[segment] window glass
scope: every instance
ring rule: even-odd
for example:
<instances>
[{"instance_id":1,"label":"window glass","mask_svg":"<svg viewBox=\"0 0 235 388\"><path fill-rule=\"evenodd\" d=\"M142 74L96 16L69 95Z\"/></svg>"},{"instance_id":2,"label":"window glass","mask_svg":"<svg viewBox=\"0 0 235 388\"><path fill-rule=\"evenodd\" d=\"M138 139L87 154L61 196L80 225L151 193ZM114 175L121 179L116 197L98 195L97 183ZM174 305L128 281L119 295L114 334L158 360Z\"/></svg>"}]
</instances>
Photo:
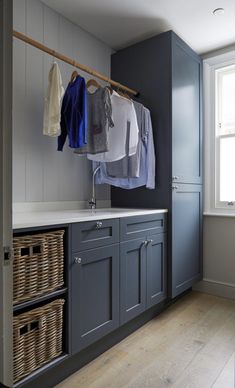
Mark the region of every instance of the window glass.
<instances>
[{"instance_id":1,"label":"window glass","mask_svg":"<svg viewBox=\"0 0 235 388\"><path fill-rule=\"evenodd\" d=\"M220 71L218 78L218 119L219 123L218 127L218 131L220 135L234 133L235 135L235 67L230 70Z\"/></svg>"},{"instance_id":2,"label":"window glass","mask_svg":"<svg viewBox=\"0 0 235 388\"><path fill-rule=\"evenodd\" d=\"M216 158L215 165L217 170L216 173L216 202L219 207L224 207L231 206L233 201L235 205L235 66L228 66L216 71Z\"/></svg>"},{"instance_id":3,"label":"window glass","mask_svg":"<svg viewBox=\"0 0 235 388\"><path fill-rule=\"evenodd\" d=\"M235 202L235 136L233 137L226 137L220 139L220 201L224 201L227 202L231 201Z\"/></svg>"}]
</instances>

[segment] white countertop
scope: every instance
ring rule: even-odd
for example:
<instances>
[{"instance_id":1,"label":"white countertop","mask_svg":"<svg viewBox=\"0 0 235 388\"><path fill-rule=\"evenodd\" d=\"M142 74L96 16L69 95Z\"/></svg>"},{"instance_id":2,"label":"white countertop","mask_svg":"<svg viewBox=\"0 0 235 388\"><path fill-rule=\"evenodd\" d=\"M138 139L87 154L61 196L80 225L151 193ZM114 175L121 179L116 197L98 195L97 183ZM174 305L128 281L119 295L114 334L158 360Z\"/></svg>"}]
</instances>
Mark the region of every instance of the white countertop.
<instances>
[{"instance_id":1,"label":"white countertop","mask_svg":"<svg viewBox=\"0 0 235 388\"><path fill-rule=\"evenodd\" d=\"M166 209L133 209L111 208L105 208L101 209L97 209L93 210L88 209L80 210L63 210L45 211L23 212L18 212L13 214L13 229L17 229L35 227L54 225L73 223L96 220L104 219L119 218L131 216L135 216L152 214L165 213L169 211Z\"/></svg>"}]
</instances>

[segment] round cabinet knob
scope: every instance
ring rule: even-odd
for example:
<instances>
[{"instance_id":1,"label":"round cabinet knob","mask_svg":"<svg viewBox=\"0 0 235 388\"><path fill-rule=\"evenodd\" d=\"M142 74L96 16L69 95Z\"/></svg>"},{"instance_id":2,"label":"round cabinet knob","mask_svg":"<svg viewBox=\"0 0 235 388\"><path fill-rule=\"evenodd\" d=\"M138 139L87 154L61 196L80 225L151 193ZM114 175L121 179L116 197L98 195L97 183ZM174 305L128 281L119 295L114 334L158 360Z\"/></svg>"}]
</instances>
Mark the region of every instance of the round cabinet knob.
<instances>
[{"instance_id":1,"label":"round cabinet knob","mask_svg":"<svg viewBox=\"0 0 235 388\"><path fill-rule=\"evenodd\" d=\"M179 178L179 176L174 176L173 175L172 180L178 180Z\"/></svg>"},{"instance_id":2,"label":"round cabinet knob","mask_svg":"<svg viewBox=\"0 0 235 388\"><path fill-rule=\"evenodd\" d=\"M74 262L76 264L81 264L82 260L81 258L77 257L75 257Z\"/></svg>"},{"instance_id":3,"label":"round cabinet knob","mask_svg":"<svg viewBox=\"0 0 235 388\"><path fill-rule=\"evenodd\" d=\"M96 228L99 229L102 227L102 221L97 221L96 224Z\"/></svg>"},{"instance_id":4,"label":"round cabinet knob","mask_svg":"<svg viewBox=\"0 0 235 388\"><path fill-rule=\"evenodd\" d=\"M175 185L173 185L172 188L174 190L178 189L179 187Z\"/></svg>"}]
</instances>

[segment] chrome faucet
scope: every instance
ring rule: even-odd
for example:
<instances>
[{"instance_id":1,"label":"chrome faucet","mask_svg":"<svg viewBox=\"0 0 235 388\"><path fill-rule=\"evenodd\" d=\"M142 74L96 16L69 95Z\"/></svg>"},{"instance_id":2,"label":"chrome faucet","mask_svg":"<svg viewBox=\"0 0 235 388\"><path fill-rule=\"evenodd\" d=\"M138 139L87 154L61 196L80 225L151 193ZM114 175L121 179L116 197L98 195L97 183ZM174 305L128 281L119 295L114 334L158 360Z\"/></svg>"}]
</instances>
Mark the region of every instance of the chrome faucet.
<instances>
[{"instance_id":1,"label":"chrome faucet","mask_svg":"<svg viewBox=\"0 0 235 388\"><path fill-rule=\"evenodd\" d=\"M97 173L100 169L100 166L98 166L98 168L97 166L93 172L92 177L92 197L89 201L89 205L90 209L94 210L95 208L96 210L96 198L95 181L95 177Z\"/></svg>"}]
</instances>

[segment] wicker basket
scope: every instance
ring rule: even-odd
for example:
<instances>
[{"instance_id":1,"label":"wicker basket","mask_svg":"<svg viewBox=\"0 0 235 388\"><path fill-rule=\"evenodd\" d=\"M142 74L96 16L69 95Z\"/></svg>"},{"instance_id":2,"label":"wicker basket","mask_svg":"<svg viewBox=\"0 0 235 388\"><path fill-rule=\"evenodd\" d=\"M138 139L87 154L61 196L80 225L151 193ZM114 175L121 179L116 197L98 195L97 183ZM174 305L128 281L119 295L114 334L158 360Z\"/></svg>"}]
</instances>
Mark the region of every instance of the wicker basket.
<instances>
[{"instance_id":1,"label":"wicker basket","mask_svg":"<svg viewBox=\"0 0 235 388\"><path fill-rule=\"evenodd\" d=\"M63 317L63 306L65 301L62 299L58 299L45 305L14 317L13 322L13 346L14 352L13 356L14 374L14 382L15 382L30 374L36 369L47 363L62 353L62 339Z\"/></svg>"},{"instance_id":2,"label":"wicker basket","mask_svg":"<svg viewBox=\"0 0 235 388\"><path fill-rule=\"evenodd\" d=\"M63 242L64 230L60 230L39 234L16 237L13 238L14 259L13 268L13 296L14 304L22 302L43 295L60 287L64 284L63 276L64 268L64 244Z\"/></svg>"}]
</instances>

